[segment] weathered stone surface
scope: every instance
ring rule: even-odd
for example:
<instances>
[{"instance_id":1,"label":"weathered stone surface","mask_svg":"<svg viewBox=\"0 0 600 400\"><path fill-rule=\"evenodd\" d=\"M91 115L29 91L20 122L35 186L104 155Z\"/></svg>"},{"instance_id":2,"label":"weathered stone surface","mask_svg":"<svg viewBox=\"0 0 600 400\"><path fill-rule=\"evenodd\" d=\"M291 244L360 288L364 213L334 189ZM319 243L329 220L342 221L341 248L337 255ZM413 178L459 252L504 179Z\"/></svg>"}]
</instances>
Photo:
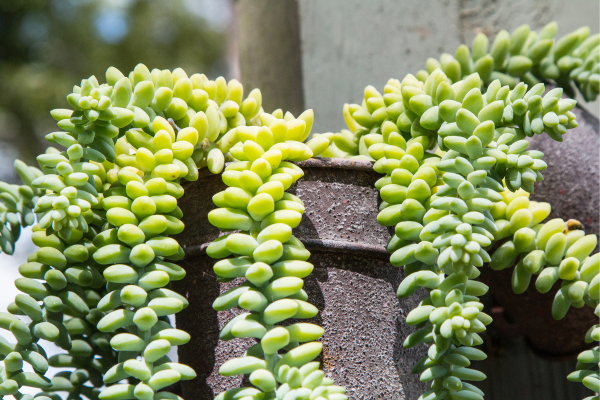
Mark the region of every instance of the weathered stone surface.
<instances>
[{"instance_id":1,"label":"weathered stone surface","mask_svg":"<svg viewBox=\"0 0 600 400\"><path fill-rule=\"evenodd\" d=\"M316 270L304 281L309 300L321 310L314 322L324 327L322 364L326 374L339 384L347 387L351 399L417 399L426 387L411 371L412 367L426 352L426 346L408 350L403 349L402 342L415 329L405 324L406 314L417 305L421 297L415 296L405 300L397 300L396 290L403 277L402 270L389 264L384 245L389 238L389 231L376 223L378 194L373 184L379 177L368 163L343 160L310 160L300 164L306 174L292 190L305 202L307 210L301 224L294 232L312 253L311 260ZM218 231L207 223L206 214L212 207L211 196L224 188L219 176L204 176L198 181L186 186L186 195L180 201L187 230L177 238L185 247L189 257L181 263L188 272L186 279L176 282L175 289L189 299L191 305L177 316L177 326L193 334L191 343L179 350L179 360L194 367L199 379L182 383L183 394L189 398L208 399L222 391L244 383L240 377L225 378L218 375L218 367L227 360L240 355L255 341L238 339L227 342L218 342L218 332L239 310L218 313L210 307L216 297L236 283L219 284L212 270L213 261L205 255L201 245L217 237Z\"/></svg>"},{"instance_id":2,"label":"weathered stone surface","mask_svg":"<svg viewBox=\"0 0 600 400\"><path fill-rule=\"evenodd\" d=\"M305 204L306 210L300 225L296 230L298 236L302 239L312 239L331 240L385 246L391 235L386 228L378 224L376 220L377 207L380 201L379 194L373 185L380 176L372 170L371 163L334 159L318 160L312 159L298 164L303 168L305 175L290 191L300 197Z\"/></svg>"}]
</instances>

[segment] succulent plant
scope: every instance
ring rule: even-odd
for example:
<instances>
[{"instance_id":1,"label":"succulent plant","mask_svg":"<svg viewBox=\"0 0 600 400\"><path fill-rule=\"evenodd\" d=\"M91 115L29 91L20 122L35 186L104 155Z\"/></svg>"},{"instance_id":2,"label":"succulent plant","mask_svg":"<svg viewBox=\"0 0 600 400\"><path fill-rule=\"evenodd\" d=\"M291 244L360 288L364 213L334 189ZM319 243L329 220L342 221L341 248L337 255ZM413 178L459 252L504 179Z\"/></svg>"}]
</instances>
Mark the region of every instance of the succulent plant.
<instances>
[{"instance_id":1,"label":"succulent plant","mask_svg":"<svg viewBox=\"0 0 600 400\"><path fill-rule=\"evenodd\" d=\"M172 346L185 344L190 338L188 334L171 326L168 317L187 306L187 300L169 288L170 282L185 277L185 271L173 262L183 257L183 249L170 236L181 232L184 227L176 200L184 194L180 179L197 180L199 166L218 174L223 169L225 157L215 142L230 128L242 126L261 111L261 92L254 89L244 101L242 86L237 81L211 80L198 73L188 78L183 70L149 70L141 63L127 77L111 66L106 73L107 83L100 84L94 76L82 81L66 99L74 110L58 109L51 113L62 131L48 134L46 140L67 150L51 148L37 159L41 170L17 162L15 166L25 185L1 185L3 231L0 243L4 252L11 253L22 226L35 224L32 239L39 248L19 270L22 276L15 283L22 292L2 315L2 328L10 330L17 339L17 344L4 343L4 373L1 378L0 394L29 398L18 391L25 385L45 390L39 398L57 398L56 391L68 391L69 398L114 399L176 399L176 395L160 390L182 379L193 379L196 373L189 367L170 361L167 355ZM53 341L69 353L47 358L38 339ZM49 366L75 370L60 372L50 380L44 376ZM23 361L31 365L35 372L22 372ZM27 315L33 322L23 322L17 315Z\"/></svg>"},{"instance_id":2,"label":"succulent plant","mask_svg":"<svg viewBox=\"0 0 600 400\"><path fill-rule=\"evenodd\" d=\"M480 334L491 321L479 299L489 288L475 279L486 262L495 270L513 267L513 291L525 292L535 274L537 290L546 293L560 280L552 311L556 319L564 318L570 307L590 306L600 316L600 255L592 255L598 237L585 234L576 221L545 220L551 207L528 199L546 166L541 152L529 148L527 137L542 133L558 141L578 124L572 111L576 100L562 98L563 91L572 94L572 81L587 100L595 99L599 91L600 36L583 27L553 43L557 24L551 23L537 33L522 25L511 34L501 30L490 47L486 35L477 35L472 45L427 61L426 70L386 83L383 94L368 85L362 104L345 104L343 113L348 129L310 136L314 115L311 109L296 117L281 110L265 113L259 89L252 90L246 98L238 80L210 79L200 73L189 76L181 69L151 71L141 63L126 76L111 66L102 85L94 76L81 81L66 98L72 108L51 111L61 131L48 134L46 140L66 150L51 147L37 158L39 169L17 161L14 165L24 185L0 184L0 250L11 255L22 227L33 225L32 241L38 248L20 268L16 286L22 292L0 317L0 327L13 333L17 344L0 338L0 398L33 399L20 391L25 386L42 389L35 399L59 400L58 392L69 392L69 399L137 400L172 400L181 398L163 388L196 376L191 367L169 360L170 348L187 343L191 335L172 326L169 318L189 305L186 299L171 289L171 282L185 278L185 270L176 264L185 253L172 236L184 230L178 199L184 195L182 180L197 181L199 167L219 174L228 188L212 197L217 208L209 213L208 221L225 233L207 247L218 281L238 284L217 298L212 307L219 312L238 307L246 311L224 325L219 339L252 338L258 340L244 355L220 365L221 376L246 375L253 387L234 388L217 395L217 399L346 400L345 388L328 379L315 360L321 352L324 329L312 323L287 321L313 318L318 312L303 289L304 280L313 270L309 252L292 231L300 222L305 209L301 199L286 191L305 174L296 163L314 157L342 157L373 161L375 171L385 175L375 183L382 199L377 221L396 230L387 246L393 264L406 272L396 294L404 298L425 287L429 294L405 319L418 329L405 340L405 348L429 343L429 352L412 370L432 386L420 399L482 400L484 393L468 382L486 379L484 374L468 366L487 355L473 347L483 343ZM599 392L598 346L579 354L577 370L567 377ZM39 340L52 341L67 352L48 358ZM584 337L587 343L600 341L600 326L595 324ZM51 378L45 377L49 367L68 368ZM546 93L544 81L559 86ZM27 363L35 372L23 371Z\"/></svg>"},{"instance_id":3,"label":"succulent plant","mask_svg":"<svg viewBox=\"0 0 600 400\"><path fill-rule=\"evenodd\" d=\"M383 95L371 86L365 89L366 107L354 111L346 104L344 111L348 126L356 132L362 131L357 148L362 158L375 159L374 170L386 175L375 183L383 201L377 219L380 224L395 227L395 234L388 244L391 264L404 268L406 277L398 288L398 296L403 298L423 287L430 293L406 318L407 324L420 328L406 339L405 348L430 343L429 353L413 369L424 381L431 382L431 390L422 395L422 399L483 399L483 392L467 382L482 380L486 375L468 368L471 360L485 359L485 353L471 348L482 343L481 333L492 320L483 310L479 297L487 292L487 286L475 280L484 264L511 266L518 253L514 247L529 252L536 235L533 229L550 213L549 206L535 203L529 211L529 198L521 195L515 199L505 194L518 191L527 195L533 191L534 183L543 179L542 172L547 166L540 151L528 150L527 136L545 133L559 142L567 131L577 126L572 110L576 101L561 98L562 88L553 89L544 95L544 84L538 83L529 89L522 81L512 88L497 79L486 83L476 72L455 83L439 68L428 74L424 82L409 74L401 81L389 80ZM578 281L564 285L555 301L557 318L564 316L571 302L581 305L589 283ZM596 245L595 235L577 240L578 262L567 258L563 269L574 273ZM518 263L513 282L521 292L527 288L531 274L523 273L523 263ZM513 234L516 242L505 242L491 258L489 252L495 242ZM352 140L349 135L335 134L332 139L338 149ZM545 287L546 292L556 281L548 281ZM507 196L514 201L503 207ZM529 247L521 244L526 239ZM570 287L573 294L567 297Z\"/></svg>"},{"instance_id":4,"label":"succulent plant","mask_svg":"<svg viewBox=\"0 0 600 400\"><path fill-rule=\"evenodd\" d=\"M227 282L237 278L245 278L243 282L220 295L213 304L214 310L223 311L238 307L246 311L230 320L221 330L220 339L255 338L260 342L249 348L243 356L228 361L220 367L219 373L225 376L249 374L249 380L257 389L243 388L231 389L216 397L221 400L237 398L260 399L266 398L289 399L315 398L337 400L347 400L344 388L336 385L319 370L319 363L312 361L321 353L322 345L317 341L323 334L323 329L316 324L300 322L285 326L284 322L289 319L306 319L316 317L318 309L308 302L308 295L303 289L303 279L312 272L314 266L307 261L310 255L300 240L292 235L292 229L299 225L305 206L299 198L285 191L304 175L303 170L291 162L309 159L327 148L329 141L319 137L303 143L310 133L313 121L313 111L308 110L295 119L290 113L261 113L254 126L233 129L222 139L221 148L239 160L228 165L221 177L228 188L212 197L217 208L208 214L209 221L224 232L237 232L221 236L209 245L206 253L213 258L234 257L225 258L214 265L214 270L220 281Z\"/></svg>"}]
</instances>

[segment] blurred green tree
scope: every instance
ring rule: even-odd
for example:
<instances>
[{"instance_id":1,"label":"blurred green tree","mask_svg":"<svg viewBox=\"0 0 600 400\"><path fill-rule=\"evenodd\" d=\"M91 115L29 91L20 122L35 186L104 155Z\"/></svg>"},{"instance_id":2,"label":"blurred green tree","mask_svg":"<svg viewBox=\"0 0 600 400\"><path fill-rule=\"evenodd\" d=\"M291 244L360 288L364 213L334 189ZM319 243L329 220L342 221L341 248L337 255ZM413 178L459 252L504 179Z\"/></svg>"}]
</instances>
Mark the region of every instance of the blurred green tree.
<instances>
[{"instance_id":1,"label":"blurred green tree","mask_svg":"<svg viewBox=\"0 0 600 400\"><path fill-rule=\"evenodd\" d=\"M190 73L201 72L213 77L228 75L226 57L226 31L231 19L231 3L225 0L12 0L0 2L0 161L0 179L10 181L17 178L12 171L12 161L17 157L28 163L34 163L36 155L42 153L47 146L43 136L58 129L48 111L54 108L67 107L66 96L74 85L93 74L102 82L107 68L112 65L127 73L140 61L150 68L171 69L181 67Z\"/></svg>"}]
</instances>

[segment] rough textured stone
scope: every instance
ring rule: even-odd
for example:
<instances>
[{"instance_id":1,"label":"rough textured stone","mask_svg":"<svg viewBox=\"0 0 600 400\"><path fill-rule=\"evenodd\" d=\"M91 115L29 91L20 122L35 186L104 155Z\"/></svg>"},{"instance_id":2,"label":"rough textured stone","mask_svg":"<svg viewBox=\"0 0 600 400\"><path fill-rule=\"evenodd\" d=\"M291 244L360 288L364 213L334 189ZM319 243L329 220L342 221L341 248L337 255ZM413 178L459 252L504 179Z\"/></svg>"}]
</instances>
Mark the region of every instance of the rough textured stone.
<instances>
[{"instance_id":1,"label":"rough textured stone","mask_svg":"<svg viewBox=\"0 0 600 400\"><path fill-rule=\"evenodd\" d=\"M384 247L390 235L387 229L377 225L378 193L373 184L379 177L372 169L370 163L341 160L311 160L299 164L306 174L291 190L304 200L307 211L295 233L312 253L310 261L315 265L315 270L304 282L311 303L321 310L314 322L324 327L322 365L327 375L346 387L351 399L417 399L427 386L410 372L412 367L426 352L426 346L405 350L401 345L414 328L406 325L405 318L409 311L416 306L424 294L399 301L395 291L403 278L402 270L392 266ZM182 383L183 394L189 398L208 399L222 391L243 384L241 377L224 378L218 375L218 367L227 360L241 355L254 341L238 339L219 343L218 333L225 323L242 311L236 309L218 313L210 306L218 295L236 283L219 284L212 270L213 261L203 253L204 245L219 235L218 231L207 223L206 215L212 207L211 195L225 188L219 176L203 175L199 180L186 186L186 195L180 201L187 230L177 238L186 249L188 258L181 263L188 272L186 279L176 282L175 289L189 298L190 306L177 316L177 326L193 334L191 343L179 350L179 360L194 367L199 379Z\"/></svg>"},{"instance_id":2,"label":"rough textured stone","mask_svg":"<svg viewBox=\"0 0 600 400\"><path fill-rule=\"evenodd\" d=\"M380 176L372 171L371 163L334 160L316 160L312 159L299 164L305 172L304 177L290 190L302 199L307 210L304 215L301 224L296 230L298 236L303 239L312 239L331 240L384 246L389 239L390 235L386 228L378 224L374 215L380 200L378 192L374 187L374 183Z\"/></svg>"},{"instance_id":3,"label":"rough textured stone","mask_svg":"<svg viewBox=\"0 0 600 400\"><path fill-rule=\"evenodd\" d=\"M420 295L399 301L394 293L403 278L402 270L390 266L388 260L379 260L366 256L330 253L326 251L313 251L312 261L316 268L314 274L321 290L324 307L320 316L325 329L323 363L325 370L338 384L346 386L349 399L417 399L426 388L427 384L419 382L418 377L411 374L411 370L417 360L425 355L426 346L405 350L401 344L414 329L405 324L405 319L409 311L418 305ZM316 304L321 310L321 305L317 300Z\"/></svg>"}]
</instances>

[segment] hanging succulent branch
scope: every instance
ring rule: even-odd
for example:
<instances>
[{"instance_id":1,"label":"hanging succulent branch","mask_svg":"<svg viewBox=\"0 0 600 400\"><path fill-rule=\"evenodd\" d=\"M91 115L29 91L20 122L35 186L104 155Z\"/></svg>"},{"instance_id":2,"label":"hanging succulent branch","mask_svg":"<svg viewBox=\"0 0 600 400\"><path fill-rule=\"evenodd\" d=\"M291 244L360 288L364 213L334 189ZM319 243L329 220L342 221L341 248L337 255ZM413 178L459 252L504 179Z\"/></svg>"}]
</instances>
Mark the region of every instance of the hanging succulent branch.
<instances>
[{"instance_id":1,"label":"hanging succulent branch","mask_svg":"<svg viewBox=\"0 0 600 400\"><path fill-rule=\"evenodd\" d=\"M65 381L65 375L55 377L52 381L44 376L48 368L48 361L44 349L36 343L41 339L54 342L60 347L81 357L92 358L95 352L104 359L113 357L109 349L101 349L92 344L92 332L88 322L98 318L98 313L90 310L102 294L103 278L90 260L91 244L88 238L95 232L89 226L100 223L91 208L99 204L94 178L102 166L83 159L84 148L78 143L62 141L69 146L69 150L62 153L52 149L37 158L44 174L17 161L16 168L23 180L36 196L22 196L20 211L25 223L30 224L25 206L33 206L39 223L34 228L32 240L39 248L19 270L22 276L14 283L21 292L3 315L4 322L1 327L11 332L17 340L16 344L4 343L4 366L0 394L14 396L20 399L30 399L30 395L23 395L18 391L24 386L49 390L64 390L84 393L91 398L97 398L97 390L84 384L90 380L97 386L102 382L98 364L91 363L86 366L76 363L69 365L79 369L66 375L71 380ZM23 372L23 361L33 368L34 372ZM17 315L25 315L32 321L27 323L19 319ZM102 185L102 180L99 176L97 182ZM21 189L20 194L28 192Z\"/></svg>"},{"instance_id":2,"label":"hanging succulent branch","mask_svg":"<svg viewBox=\"0 0 600 400\"><path fill-rule=\"evenodd\" d=\"M590 35L590 27L583 27L557 40L555 38L559 25L555 22L550 22L538 32L532 31L527 24L516 28L511 35L505 30L500 31L496 36L490 48L488 37L482 33L475 36L470 50L466 45L459 46L454 55L443 53L439 59L429 58L426 64L426 70L422 70L417 73L417 78L423 81L436 69L441 69L452 82L458 82L474 72L479 74L485 85L497 79L504 85L508 85L511 89L521 80L531 86L541 82L551 82L563 88L569 96L575 96L572 84L576 85L587 102L595 100L600 90L600 34Z\"/></svg>"},{"instance_id":3,"label":"hanging succulent branch","mask_svg":"<svg viewBox=\"0 0 600 400\"><path fill-rule=\"evenodd\" d=\"M228 132L219 143L222 151L227 151L238 160L227 166L222 176L228 188L212 197L217 208L208 214L209 222L224 232L240 231L221 236L209 245L206 253L213 258L234 257L221 260L213 266L220 281L227 282L237 278L244 278L243 282L220 295L212 305L216 311L225 311L237 306L246 311L231 320L221 330L220 339L254 338L260 341L247 350L245 355L226 362L218 370L223 377L248 373L250 382L257 388L236 388L222 393L216 398L221 400L238 398L259 399L267 398L288 399L315 398L337 400L346 400L344 388L336 385L319 370L319 362L312 362L321 353L322 345L317 341L323 334L323 329L316 324L299 322L286 326L282 324L289 319L310 319L317 315L318 309L308 302L308 295L303 289L303 279L313 271L313 265L307 262L310 254L299 240L291 232L300 222L305 207L299 198L285 191L304 174L302 169L290 162L306 160L317 155L329 145L329 141L319 137L303 143L310 133L313 121L313 110L306 111L297 118L278 109L273 114L261 113L255 121L256 126L236 128Z\"/></svg>"},{"instance_id":4,"label":"hanging succulent branch","mask_svg":"<svg viewBox=\"0 0 600 400\"><path fill-rule=\"evenodd\" d=\"M20 160L16 160L14 165L23 185L11 185L0 181L0 222L1 226L0 233L0 251L10 255L13 254L16 242L20 236L22 227L32 226L35 222L34 208L37 201L42 194L41 190L33 186L32 182L39 177L43 176L43 172L36 168L28 166Z\"/></svg>"},{"instance_id":5,"label":"hanging succulent branch","mask_svg":"<svg viewBox=\"0 0 600 400\"><path fill-rule=\"evenodd\" d=\"M184 278L185 270L170 262L183 257L183 250L170 236L183 231L182 214L176 202L183 194L180 179L197 180L199 165L217 173L223 169L225 158L215 142L230 129L244 124L261 110L261 93L256 89L243 101L243 86L234 80L227 83L222 77L213 82L200 73L189 78L183 70L149 70L141 64L126 77L114 68L107 69L107 84L99 84L95 76L83 80L67 98L74 110L59 109L51 112L62 131L47 135L47 140L67 149L62 151L52 148L38 158L41 171L18 162L16 166L25 186L2 186L3 221L12 227L1 244L4 251L11 252L21 225L33 225L32 207L39 223L34 227L33 242L40 247L19 270L23 276L15 282L22 293L2 316L1 328L10 330L17 339L17 345L4 343L4 373L1 377L0 395L13 395L20 399L32 398L19 392L23 385L43 389L40 399L57 398L55 391L68 391L71 398L87 397L93 399L175 399L179 396L159 390L180 380L196 377L194 371L182 364L172 363L166 355L172 346L184 344L190 339L188 334L171 326L168 317L187 306L187 300L169 289L170 281ZM69 353L54 356L48 361L45 352L36 344L39 338L54 341ZM76 369L59 373L51 381L44 376L49 366ZM23 360L34 368L34 373L22 371ZM25 324L16 315L27 315L33 322Z\"/></svg>"},{"instance_id":6,"label":"hanging succulent branch","mask_svg":"<svg viewBox=\"0 0 600 400\"><path fill-rule=\"evenodd\" d=\"M543 96L544 84L538 84L528 90L523 82L511 89L497 80L490 82L482 95L484 84L477 72L454 84L440 69L435 69L423 83L410 74L401 82L389 80L383 96L370 86L365 91L364 106L346 106L344 111L350 130L369 130L359 141L359 152L366 152L375 161L374 170L387 175L376 183L382 198L378 222L385 226L395 226L395 234L388 245L393 266L404 266L406 277L398 289L398 297L410 296L422 286L429 290L429 295L407 317L407 323L420 328L405 341L406 348L427 342L431 345L428 355L415 366L412 372L421 374L421 380L432 382L430 390L421 399L483 399L483 392L465 381L477 381L486 378L482 373L468 368L470 361L485 359L485 354L470 347L483 343L479 335L491 321L478 297L488 292L487 286L475 280L480 273L478 269L491 260L487 251L499 230L491 212L496 202L502 201L503 180L511 191L522 189L532 193L534 183L543 179L540 171L546 168L541 152L529 151L525 137L544 132L556 139L577 124L571 111L575 104L574 100L561 100L562 89L554 89ZM531 211L511 212L510 221L501 227L512 234L534 222ZM536 213L536 224L548 215ZM438 145L436 153L427 153Z\"/></svg>"},{"instance_id":7,"label":"hanging succulent branch","mask_svg":"<svg viewBox=\"0 0 600 400\"><path fill-rule=\"evenodd\" d=\"M536 275L535 286L540 293L547 293L560 280L560 287L555 296L552 307L552 316L558 320L564 318L571 306L579 308L587 305L595 310L597 316L600 311L600 254L590 255L596 247L598 242L596 234L586 235L580 222L573 220L565 221L558 218L542 224L540 218L544 219L550 212L549 204L530 202L527 193L521 192L512 193L507 192L503 202L497 203L492 211L499 229L498 240L508 237L493 254L490 267L496 271L514 266L511 286L516 294L524 293L530 285L531 279ZM578 358L577 371L568 376L569 381L582 382L589 390L600 392L600 382L598 375L599 347L581 352ZM510 228L512 221L519 214L526 217L531 214L536 216L526 225L516 230ZM600 342L600 330L597 324L590 328L585 337L585 343Z\"/></svg>"},{"instance_id":8,"label":"hanging succulent branch","mask_svg":"<svg viewBox=\"0 0 600 400\"><path fill-rule=\"evenodd\" d=\"M521 80L530 87L542 82L549 82L560 87L571 97L575 96L572 83L576 85L587 101L595 100L600 90L600 34L591 35L588 27L581 28L567 35L555 42L554 38L558 28L556 22L551 22L537 33L525 25L518 28L511 34L504 30L497 34L490 49L488 37L481 33L474 38L471 48L465 45L459 46L454 55L443 53L439 59L431 58L427 60L425 69L418 71L415 77L423 83L437 68L443 71L451 85L464 79L476 72L483 82L483 92L490 83L497 80L501 86L507 86L513 90ZM372 160L362 137L378 129L385 120L396 122L408 107L399 101L399 93L385 92L383 96L373 95L366 92L378 93L374 88L370 87L365 92L364 104L345 104L343 113L348 129L343 129L338 133L323 134L332 141L332 145L322 154L323 157L338 158L354 158ZM538 117L535 112L529 112L531 131L539 135L543 130L543 121L533 122ZM561 133L555 134L551 131L546 132L555 140L561 141L560 136L565 132L561 129ZM521 118L523 114L517 114L524 106L518 103L515 118ZM435 116L430 112L429 119ZM437 116L433 120L439 120Z\"/></svg>"}]
</instances>

